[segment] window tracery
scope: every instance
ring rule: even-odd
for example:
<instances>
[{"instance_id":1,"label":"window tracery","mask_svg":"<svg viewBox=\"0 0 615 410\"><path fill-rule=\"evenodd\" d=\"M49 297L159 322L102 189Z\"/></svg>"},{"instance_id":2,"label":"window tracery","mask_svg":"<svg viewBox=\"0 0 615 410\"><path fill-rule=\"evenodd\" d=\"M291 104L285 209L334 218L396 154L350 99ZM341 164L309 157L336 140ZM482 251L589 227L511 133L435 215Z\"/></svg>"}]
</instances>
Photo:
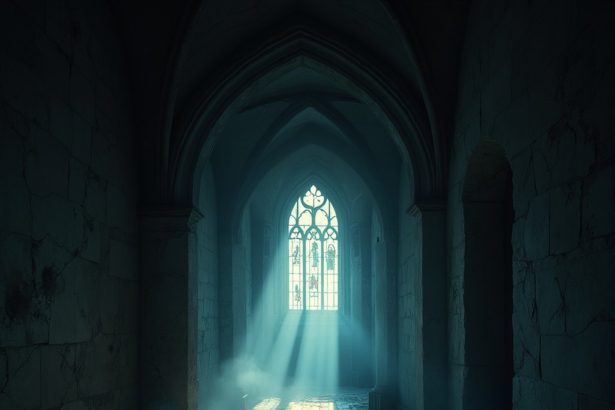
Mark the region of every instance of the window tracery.
<instances>
[{"instance_id":1,"label":"window tracery","mask_svg":"<svg viewBox=\"0 0 615 410\"><path fill-rule=\"evenodd\" d=\"M304 195L298 198L292 209L289 219L289 235L288 239L289 259L289 310L338 310L339 270L339 250L338 239L339 231L338 220L334 207L316 186L312 185Z\"/></svg>"}]
</instances>

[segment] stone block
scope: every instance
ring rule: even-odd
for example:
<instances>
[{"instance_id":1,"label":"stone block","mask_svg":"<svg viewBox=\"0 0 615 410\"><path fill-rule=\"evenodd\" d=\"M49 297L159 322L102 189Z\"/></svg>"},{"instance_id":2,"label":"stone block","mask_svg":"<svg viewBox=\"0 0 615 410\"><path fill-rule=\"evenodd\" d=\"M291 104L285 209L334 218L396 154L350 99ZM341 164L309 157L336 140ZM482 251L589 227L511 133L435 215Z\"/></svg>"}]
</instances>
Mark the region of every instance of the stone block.
<instances>
[{"instance_id":1,"label":"stone block","mask_svg":"<svg viewBox=\"0 0 615 410\"><path fill-rule=\"evenodd\" d=\"M581 186L577 182L560 187L554 189L550 191L550 210L549 214L550 222L550 235L549 240L550 250L550 254L557 254L569 251L577 247L579 241L580 227L580 212Z\"/></svg>"},{"instance_id":2,"label":"stone block","mask_svg":"<svg viewBox=\"0 0 615 410\"><path fill-rule=\"evenodd\" d=\"M15 178L19 178L23 176L23 165L25 146L24 138L22 137L14 131L0 113L0 179L3 179L7 177ZM5 198L4 194L2 197Z\"/></svg>"},{"instance_id":3,"label":"stone block","mask_svg":"<svg viewBox=\"0 0 615 410\"><path fill-rule=\"evenodd\" d=\"M529 259L533 260L543 258L547 256L549 251L549 226L550 222L549 215L549 198L548 194L541 194L531 201L525 226L524 233L525 253Z\"/></svg>"},{"instance_id":4,"label":"stone block","mask_svg":"<svg viewBox=\"0 0 615 410\"><path fill-rule=\"evenodd\" d=\"M525 230L526 220L525 216L520 218L516 218L512 225L511 239L512 253L512 257L513 261L527 260L527 256L525 253Z\"/></svg>"},{"instance_id":5,"label":"stone block","mask_svg":"<svg viewBox=\"0 0 615 410\"><path fill-rule=\"evenodd\" d=\"M68 196L69 200L79 204L83 204L85 199L86 185L87 175L88 171L86 166L80 161L72 157L69 164L69 181Z\"/></svg>"},{"instance_id":6,"label":"stone block","mask_svg":"<svg viewBox=\"0 0 615 410\"><path fill-rule=\"evenodd\" d=\"M100 222L105 222L107 218L107 202L106 198L107 192L107 181L90 170L87 175L86 185L85 206L86 212Z\"/></svg>"},{"instance_id":7,"label":"stone block","mask_svg":"<svg viewBox=\"0 0 615 410\"><path fill-rule=\"evenodd\" d=\"M536 296L536 280L533 265L525 262L513 262L513 275L514 279L513 294L513 361L515 374L533 377L538 377L539 373L540 345L540 330L538 324L538 316Z\"/></svg>"},{"instance_id":8,"label":"stone block","mask_svg":"<svg viewBox=\"0 0 615 410\"><path fill-rule=\"evenodd\" d=\"M39 343L46 343L48 339L49 307L46 291L47 279L47 270L37 266L37 250L40 244L20 235L9 234L0 236L0 268L4 275L0 284L0 306L4 307L0 312L0 346L20 346Z\"/></svg>"},{"instance_id":9,"label":"stone block","mask_svg":"<svg viewBox=\"0 0 615 410\"><path fill-rule=\"evenodd\" d=\"M48 125L48 113L45 98L41 95L39 87L39 78L36 72L30 67L17 59L6 54L4 50L0 50L0 80L0 89L2 92L3 99L9 106L15 110L31 125L46 129Z\"/></svg>"},{"instance_id":10,"label":"stone block","mask_svg":"<svg viewBox=\"0 0 615 410\"><path fill-rule=\"evenodd\" d=\"M41 355L39 346L28 347L5 349L4 354L6 357L6 384L3 385L2 392L6 397L4 401L0 398L0 404L8 404L7 409L17 409L32 410L40 408L41 392L40 365Z\"/></svg>"},{"instance_id":11,"label":"stone block","mask_svg":"<svg viewBox=\"0 0 615 410\"><path fill-rule=\"evenodd\" d=\"M566 327L566 315L568 311L566 299L568 271L565 267L558 264L554 258L550 258L535 265L536 287L536 297L538 320L540 326L541 332L548 334L564 334Z\"/></svg>"},{"instance_id":12,"label":"stone block","mask_svg":"<svg viewBox=\"0 0 615 410\"><path fill-rule=\"evenodd\" d=\"M0 178L0 208L0 230L26 234L31 234L33 225L32 220L30 196L25 179L18 177L5 176Z\"/></svg>"},{"instance_id":13,"label":"stone block","mask_svg":"<svg viewBox=\"0 0 615 410\"><path fill-rule=\"evenodd\" d=\"M570 259L561 262L567 271L567 281L565 285L566 319L567 331L574 334L584 331L590 323L594 321L611 320L615 319L615 299L612 294L615 287L615 277L614 273L615 261L615 253L612 247L611 249L589 253L580 258Z\"/></svg>"},{"instance_id":14,"label":"stone block","mask_svg":"<svg viewBox=\"0 0 615 410\"><path fill-rule=\"evenodd\" d=\"M592 238L609 234L615 232L615 174L612 167L608 167L589 176L584 181L583 188L582 211L582 234L584 239Z\"/></svg>"},{"instance_id":15,"label":"stone block","mask_svg":"<svg viewBox=\"0 0 615 410\"><path fill-rule=\"evenodd\" d=\"M86 402L79 400L73 402L64 404L60 409L61 410L89 410L90 407L88 406Z\"/></svg>"},{"instance_id":16,"label":"stone block","mask_svg":"<svg viewBox=\"0 0 615 410\"><path fill-rule=\"evenodd\" d=\"M66 116L71 110L66 111L69 98L70 87L71 65L75 64L71 54L65 52L56 41L52 39L42 30L32 30L35 36L34 40L36 44L36 54L37 72L45 72L44 81L41 81L41 91L47 96L50 118L50 130L55 137L66 143L68 148L73 134L64 130L70 130L70 119L72 114ZM67 122L63 121L57 122L52 121L52 117L58 114L69 121ZM64 125L69 125L66 129Z\"/></svg>"},{"instance_id":17,"label":"stone block","mask_svg":"<svg viewBox=\"0 0 615 410\"><path fill-rule=\"evenodd\" d=\"M544 188L546 189L565 184L572 179L586 176L595 161L595 149L593 145L586 142L584 125L579 123L577 119L565 115L556 123L550 127L545 138L541 138L537 144L537 149L534 161L542 163L543 167Z\"/></svg>"},{"instance_id":18,"label":"stone block","mask_svg":"<svg viewBox=\"0 0 615 410\"><path fill-rule=\"evenodd\" d=\"M536 408L544 410L577 410L577 396L575 392L557 387L539 380L523 377L515 377L513 381L513 408L520 409L532 409Z\"/></svg>"},{"instance_id":19,"label":"stone block","mask_svg":"<svg viewBox=\"0 0 615 410\"><path fill-rule=\"evenodd\" d=\"M88 370L80 376L79 386L82 395L86 397L99 395L107 392L118 386L117 374L116 370L118 365L119 347L115 337L104 335L99 335L83 346L83 367Z\"/></svg>"},{"instance_id":20,"label":"stone block","mask_svg":"<svg viewBox=\"0 0 615 410\"><path fill-rule=\"evenodd\" d=\"M70 79L69 101L72 108L87 124L94 124L96 119L96 112L94 95L95 91L94 90L97 85L86 75L81 68L73 66ZM78 138L77 131L75 128L74 142Z\"/></svg>"},{"instance_id":21,"label":"stone block","mask_svg":"<svg viewBox=\"0 0 615 410\"><path fill-rule=\"evenodd\" d=\"M105 232L103 232L105 225L87 214L84 214L84 235L80 249L80 256L88 260L95 262L101 262L101 254L103 246Z\"/></svg>"},{"instance_id":22,"label":"stone block","mask_svg":"<svg viewBox=\"0 0 615 410\"><path fill-rule=\"evenodd\" d=\"M71 402L78 398L79 390L79 378L80 374L83 370L77 354L78 349L76 345L64 345L58 346L48 345L42 347L41 368L41 379L45 382L42 384L41 399L41 404L43 409L56 408L65 403Z\"/></svg>"},{"instance_id":23,"label":"stone block","mask_svg":"<svg viewBox=\"0 0 615 410\"><path fill-rule=\"evenodd\" d=\"M12 107L4 101L0 101L0 123L4 123L3 127L8 127L5 129L15 131L20 138L26 138L30 136L31 121L16 109Z\"/></svg>"},{"instance_id":24,"label":"stone block","mask_svg":"<svg viewBox=\"0 0 615 410\"><path fill-rule=\"evenodd\" d=\"M93 157L100 154L93 155L92 141L93 137L93 126L79 114L74 113L72 117L72 129L71 152L75 157L85 164L90 165L93 161Z\"/></svg>"},{"instance_id":25,"label":"stone block","mask_svg":"<svg viewBox=\"0 0 615 410\"><path fill-rule=\"evenodd\" d=\"M100 324L100 302L99 298L100 276L95 265L80 258L76 258L62 270L59 288L51 305L51 313L49 335L49 343L54 344L83 342L89 340L98 332Z\"/></svg>"},{"instance_id":26,"label":"stone block","mask_svg":"<svg viewBox=\"0 0 615 410\"><path fill-rule=\"evenodd\" d=\"M548 383L578 392L609 402L615 402L615 390L611 388L615 383L615 375L613 371L615 367L615 356L613 356L613 346L615 346L615 322L595 322L590 324L583 330L574 334L558 336L543 336L541 350L541 361L543 372L543 379Z\"/></svg>"},{"instance_id":27,"label":"stone block","mask_svg":"<svg viewBox=\"0 0 615 410\"><path fill-rule=\"evenodd\" d=\"M49 97L48 100L49 124L49 132L56 140L61 142L64 148L70 152L73 144L74 132L73 118L74 114L71 108L62 99L54 97ZM68 62L66 62L66 76L68 79Z\"/></svg>"},{"instance_id":28,"label":"stone block","mask_svg":"<svg viewBox=\"0 0 615 410\"><path fill-rule=\"evenodd\" d=\"M513 208L516 219L527 215L530 203L536 194L534 169L533 162L533 155L531 147L527 147L510 160L510 165L512 173L513 197Z\"/></svg>"},{"instance_id":29,"label":"stone block","mask_svg":"<svg viewBox=\"0 0 615 410\"><path fill-rule=\"evenodd\" d=\"M76 205L64 198L54 195L44 198L36 196L32 196L32 205L33 237L38 240L48 237L60 245L73 252L77 253L80 251L84 237L84 232L85 224L83 212L80 206Z\"/></svg>"}]
</instances>

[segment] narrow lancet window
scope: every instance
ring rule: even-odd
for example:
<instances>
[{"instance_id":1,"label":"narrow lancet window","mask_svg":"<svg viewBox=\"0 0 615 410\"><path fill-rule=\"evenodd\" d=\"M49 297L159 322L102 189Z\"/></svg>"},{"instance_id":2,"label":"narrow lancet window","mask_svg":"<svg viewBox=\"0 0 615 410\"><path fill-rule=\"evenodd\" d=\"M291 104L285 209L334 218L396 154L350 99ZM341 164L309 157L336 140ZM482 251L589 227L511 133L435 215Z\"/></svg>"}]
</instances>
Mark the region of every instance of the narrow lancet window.
<instances>
[{"instance_id":1,"label":"narrow lancet window","mask_svg":"<svg viewBox=\"0 0 615 410\"><path fill-rule=\"evenodd\" d=\"M296 201L289 217L289 238L288 242L289 250L289 300L288 304L290 310L338 310L339 265L338 220L333 206L317 187L312 185L310 189Z\"/></svg>"}]
</instances>

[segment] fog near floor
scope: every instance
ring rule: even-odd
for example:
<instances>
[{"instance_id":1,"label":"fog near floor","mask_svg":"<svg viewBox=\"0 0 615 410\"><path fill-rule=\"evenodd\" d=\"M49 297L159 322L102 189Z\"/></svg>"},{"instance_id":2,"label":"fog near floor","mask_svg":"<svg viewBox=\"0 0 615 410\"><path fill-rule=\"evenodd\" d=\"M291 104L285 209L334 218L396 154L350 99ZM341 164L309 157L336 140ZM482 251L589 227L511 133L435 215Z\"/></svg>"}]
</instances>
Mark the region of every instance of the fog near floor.
<instances>
[{"instance_id":1,"label":"fog near floor","mask_svg":"<svg viewBox=\"0 0 615 410\"><path fill-rule=\"evenodd\" d=\"M339 383L339 337L340 321L338 312L320 312L289 311L285 305L278 302L280 297L286 298L287 293L280 291L280 273L272 271L262 277L267 278L262 288L262 293L254 310L243 348L237 355L222 365L221 374L215 383L213 397L201 399L202 409L278 409L281 404L286 408L301 409L302 403L292 399L316 394L331 395L337 391ZM284 240L278 248L277 256L285 255L287 245ZM326 408L327 403L321 403Z\"/></svg>"}]
</instances>

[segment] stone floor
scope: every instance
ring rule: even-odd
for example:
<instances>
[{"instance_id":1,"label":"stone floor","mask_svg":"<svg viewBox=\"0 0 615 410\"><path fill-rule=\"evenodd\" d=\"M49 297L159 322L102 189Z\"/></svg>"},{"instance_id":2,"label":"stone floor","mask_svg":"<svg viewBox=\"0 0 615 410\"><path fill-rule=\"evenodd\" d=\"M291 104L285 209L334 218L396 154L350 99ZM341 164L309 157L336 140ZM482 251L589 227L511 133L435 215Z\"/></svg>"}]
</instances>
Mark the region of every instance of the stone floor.
<instances>
[{"instance_id":1,"label":"stone floor","mask_svg":"<svg viewBox=\"0 0 615 410\"><path fill-rule=\"evenodd\" d=\"M286 399L274 397L264 399L251 407L252 410L368 410L368 390L362 389L344 389L333 395L310 395L294 397L293 399Z\"/></svg>"}]
</instances>

